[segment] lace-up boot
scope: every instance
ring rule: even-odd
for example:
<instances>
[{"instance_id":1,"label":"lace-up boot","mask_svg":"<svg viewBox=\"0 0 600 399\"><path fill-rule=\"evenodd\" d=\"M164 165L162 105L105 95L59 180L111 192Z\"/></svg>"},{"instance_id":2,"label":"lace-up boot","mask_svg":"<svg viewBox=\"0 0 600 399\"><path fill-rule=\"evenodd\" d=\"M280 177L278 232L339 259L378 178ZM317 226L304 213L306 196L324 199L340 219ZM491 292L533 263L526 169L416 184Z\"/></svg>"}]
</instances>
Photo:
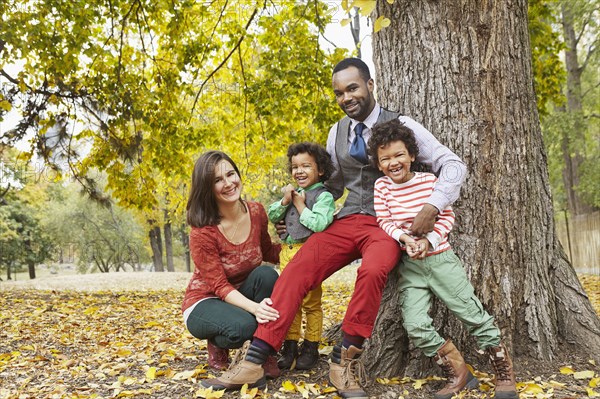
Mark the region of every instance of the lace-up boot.
<instances>
[{"instance_id":1,"label":"lace-up boot","mask_svg":"<svg viewBox=\"0 0 600 399\"><path fill-rule=\"evenodd\" d=\"M478 387L478 381L471 373L466 366L465 362L461 354L450 340L447 340L438 351L433 360L439 365L447 381L446 385L439 391L434 394L434 399L450 399L457 393L464 389L472 389Z\"/></svg>"},{"instance_id":2,"label":"lace-up boot","mask_svg":"<svg viewBox=\"0 0 600 399\"><path fill-rule=\"evenodd\" d=\"M246 341L241 350L238 350L228 370L223 373L219 378L207 379L201 381L201 385L206 388L212 387L215 390L240 390L245 383L250 388L256 387L262 389L266 386L265 371L262 366L269 354L260 349L250 345L250 341Z\"/></svg>"},{"instance_id":3,"label":"lace-up boot","mask_svg":"<svg viewBox=\"0 0 600 399\"><path fill-rule=\"evenodd\" d=\"M495 378L495 399L518 399L518 395L516 391L516 384L512 361L505 346L501 344L498 346L489 348L486 350L490 358L491 364L494 370Z\"/></svg>"},{"instance_id":4,"label":"lace-up boot","mask_svg":"<svg viewBox=\"0 0 600 399\"><path fill-rule=\"evenodd\" d=\"M331 357L329 376L329 381L337 390L339 395L343 398L364 399L368 399L366 392L362 389L360 384L366 385L367 380L364 366L360 360L358 359L363 350L352 345L347 349L341 346L335 346L332 352Z\"/></svg>"}]
</instances>

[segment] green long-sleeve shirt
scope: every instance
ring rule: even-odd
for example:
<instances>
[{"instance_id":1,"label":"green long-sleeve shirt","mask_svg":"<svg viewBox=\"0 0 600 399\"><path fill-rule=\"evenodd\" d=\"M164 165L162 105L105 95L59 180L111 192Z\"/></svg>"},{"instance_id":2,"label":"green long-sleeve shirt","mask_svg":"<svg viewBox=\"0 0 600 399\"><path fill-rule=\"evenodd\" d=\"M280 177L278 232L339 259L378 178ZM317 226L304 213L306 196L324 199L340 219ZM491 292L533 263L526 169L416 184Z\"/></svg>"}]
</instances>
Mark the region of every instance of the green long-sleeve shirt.
<instances>
[{"instance_id":1,"label":"green long-sleeve shirt","mask_svg":"<svg viewBox=\"0 0 600 399\"><path fill-rule=\"evenodd\" d=\"M333 220L333 216L335 209L334 199L330 192L322 192L317 198L315 203L311 209L305 208L300 216L300 223L313 232L319 232L325 230ZM287 210L291 203L285 206L281 204L281 199L271 204L268 208L267 212L270 222L277 223L284 219ZM283 241L287 244L293 244L303 242L292 238L289 236ZM306 189L308 191L320 187L324 187L323 183L319 182L312 185ZM299 188L295 190L300 193L305 190Z\"/></svg>"}]
</instances>

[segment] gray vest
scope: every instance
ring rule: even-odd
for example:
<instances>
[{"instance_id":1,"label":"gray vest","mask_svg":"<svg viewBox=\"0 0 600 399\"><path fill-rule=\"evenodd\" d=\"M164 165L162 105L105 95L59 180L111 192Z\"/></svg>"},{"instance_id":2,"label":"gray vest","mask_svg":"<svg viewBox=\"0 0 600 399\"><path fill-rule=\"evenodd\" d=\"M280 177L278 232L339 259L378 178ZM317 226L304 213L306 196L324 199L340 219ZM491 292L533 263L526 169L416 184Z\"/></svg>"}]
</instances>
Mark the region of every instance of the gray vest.
<instances>
[{"instance_id":1,"label":"gray vest","mask_svg":"<svg viewBox=\"0 0 600 399\"><path fill-rule=\"evenodd\" d=\"M285 217L285 223L287 232L279 235L282 240L285 240L289 235L295 240L303 240L309 237L314 232L300 223L300 215L297 209L292 203L287 209ZM306 207L312 210L312 208L316 202L319 195L328 190L324 187L320 186L305 192L305 203Z\"/></svg>"},{"instance_id":2,"label":"gray vest","mask_svg":"<svg viewBox=\"0 0 600 399\"><path fill-rule=\"evenodd\" d=\"M349 117L345 116L338 124L335 148L339 167L342 174L345 187L349 192L343 207L337 215L337 219L348 215L361 213L376 216L374 209L374 185L376 180L383 175L378 169L373 167L371 164L365 165L349 155L349 144L348 139L351 121ZM399 113L386 110L382 108L376 123L380 123L388 121L398 117Z\"/></svg>"}]
</instances>

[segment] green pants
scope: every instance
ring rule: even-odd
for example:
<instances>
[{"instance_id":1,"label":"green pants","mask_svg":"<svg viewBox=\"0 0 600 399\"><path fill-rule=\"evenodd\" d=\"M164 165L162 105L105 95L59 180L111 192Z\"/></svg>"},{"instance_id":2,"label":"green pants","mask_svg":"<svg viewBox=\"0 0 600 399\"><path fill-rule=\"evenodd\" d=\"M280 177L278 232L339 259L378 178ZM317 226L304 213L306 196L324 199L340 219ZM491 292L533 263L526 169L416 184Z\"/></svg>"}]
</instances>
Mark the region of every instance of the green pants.
<instances>
[{"instance_id":1,"label":"green pants","mask_svg":"<svg viewBox=\"0 0 600 399\"><path fill-rule=\"evenodd\" d=\"M400 270L400 302L404 320L403 324L414 345L422 350L426 356L433 357L445 341L433 327L432 320L428 313L430 309L433 295L440 299L457 318L461 320L471 335L476 338L480 349L496 346L500 344L500 331L494 324L494 319L484 309L479 299L475 296L473 287L469 281L462 264L451 249L442 253L428 257L422 260L413 260L404 253Z\"/></svg>"},{"instance_id":2,"label":"green pants","mask_svg":"<svg viewBox=\"0 0 600 399\"><path fill-rule=\"evenodd\" d=\"M187 320L187 328L194 337L201 339L207 339L220 348L232 349L241 347L245 341L251 339L258 325L255 316L243 309L216 298L209 298L198 303L190 314ZM278 273L271 266L261 265L252 271L246 280L238 289L241 294L255 302L259 302L271 296L273 287L278 277Z\"/></svg>"}]
</instances>

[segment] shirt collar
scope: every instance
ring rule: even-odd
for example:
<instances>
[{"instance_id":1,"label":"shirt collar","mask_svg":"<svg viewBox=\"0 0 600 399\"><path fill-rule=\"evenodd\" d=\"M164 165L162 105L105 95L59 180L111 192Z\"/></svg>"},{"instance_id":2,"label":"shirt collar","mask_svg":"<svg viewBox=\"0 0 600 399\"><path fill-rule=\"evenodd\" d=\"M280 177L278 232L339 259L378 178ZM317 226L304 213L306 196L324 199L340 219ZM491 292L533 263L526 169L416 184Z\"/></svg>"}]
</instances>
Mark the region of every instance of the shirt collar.
<instances>
[{"instance_id":1,"label":"shirt collar","mask_svg":"<svg viewBox=\"0 0 600 399\"><path fill-rule=\"evenodd\" d=\"M367 118L363 121L362 122L366 125L368 129L371 129L377 121L378 118L381 110L381 106L377 103L376 102L375 106L372 111ZM354 129L359 122L360 124L360 121L351 118L351 120L350 131L354 131Z\"/></svg>"},{"instance_id":2,"label":"shirt collar","mask_svg":"<svg viewBox=\"0 0 600 399\"><path fill-rule=\"evenodd\" d=\"M299 192L305 191L309 191L315 188L320 187L324 187L324 184L321 182L317 182L310 186L305 189L304 189L300 187L296 190Z\"/></svg>"}]
</instances>

